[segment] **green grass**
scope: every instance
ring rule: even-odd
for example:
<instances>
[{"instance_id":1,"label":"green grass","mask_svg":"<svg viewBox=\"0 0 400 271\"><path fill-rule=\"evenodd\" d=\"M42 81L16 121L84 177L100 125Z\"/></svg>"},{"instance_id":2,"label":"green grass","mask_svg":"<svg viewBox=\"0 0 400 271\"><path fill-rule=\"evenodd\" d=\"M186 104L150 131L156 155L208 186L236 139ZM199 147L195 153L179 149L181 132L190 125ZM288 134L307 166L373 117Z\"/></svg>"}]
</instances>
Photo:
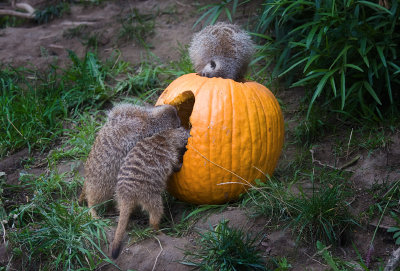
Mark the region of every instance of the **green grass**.
<instances>
[{"instance_id":1,"label":"green grass","mask_svg":"<svg viewBox=\"0 0 400 271\"><path fill-rule=\"evenodd\" d=\"M182 263L186 265L195 267L196 269L205 270L218 270L222 271L241 270L266 270L260 252L257 248L257 238L239 229L234 229L228 225L228 221L224 220L219 223L215 228L211 228L210 231L204 233L200 233L200 238L198 239L196 248L192 251L185 251L186 257Z\"/></svg>"},{"instance_id":2,"label":"green grass","mask_svg":"<svg viewBox=\"0 0 400 271\"><path fill-rule=\"evenodd\" d=\"M188 58L187 48L178 48L182 55L181 59L166 64L161 62L157 57L151 55L146 59L131 69L126 62L119 60L120 56L118 52L104 61L100 61L95 53L89 52L81 58L70 50L69 56L71 62L64 70L52 64L45 72L39 72L31 69L7 67L0 67L0 157L25 147L46 150L58 139L64 136L64 125L72 120L77 120L82 112L101 109L107 103L111 101L126 100L126 96L135 97L135 103L154 102L159 95L169 82L183 74L192 71L192 67ZM121 79L121 73L125 74Z\"/></svg>"},{"instance_id":3,"label":"green grass","mask_svg":"<svg viewBox=\"0 0 400 271\"><path fill-rule=\"evenodd\" d=\"M349 227L357 224L350 214L346 201L346 195L344 189L339 184L331 187L323 185L322 187L318 188L313 187L311 195L306 195L305 193L301 193L299 197L295 197L291 202L299 211L292 218L288 226L298 235L297 240L303 239L304 241L313 243L321 239L331 244L340 245L342 237L345 231L349 230Z\"/></svg>"},{"instance_id":4,"label":"green grass","mask_svg":"<svg viewBox=\"0 0 400 271\"><path fill-rule=\"evenodd\" d=\"M106 82L111 80L116 75L124 70L124 64L118 64L111 60L102 63L95 54L89 52L83 58L79 58L75 53L69 52L71 63L64 71L57 66L51 65L47 71L42 73L32 70L20 68L4 67L0 70L0 138L0 157L23 147L37 147L45 149L63 134L63 121L68 118L75 118L81 111L99 108L115 94L115 90L110 87Z\"/></svg>"},{"instance_id":5,"label":"green grass","mask_svg":"<svg viewBox=\"0 0 400 271\"><path fill-rule=\"evenodd\" d=\"M61 146L51 151L49 155L51 161L56 162L64 159L75 160L75 159L86 160L89 153L93 144L97 133L105 119L105 114L100 111L93 111L84 113L76 118L69 121L71 128L66 130L63 135L64 141Z\"/></svg>"},{"instance_id":6,"label":"green grass","mask_svg":"<svg viewBox=\"0 0 400 271\"><path fill-rule=\"evenodd\" d=\"M309 242L312 243L318 240L322 240L330 244L339 245L348 230L357 223L349 212L346 200L351 195L351 191L346 185L346 177L343 172L324 169L319 169L313 168L310 172L295 171L291 177L289 182L281 180L278 177L272 178L263 183L259 182L258 185L249 191L248 196L244 198L243 203L250 208L254 216L264 216L269 218L268 226L275 225L280 228L290 228L295 235L297 241ZM303 183L307 183L312 184L311 189L303 189Z\"/></svg>"},{"instance_id":7,"label":"green grass","mask_svg":"<svg viewBox=\"0 0 400 271\"><path fill-rule=\"evenodd\" d=\"M101 249L107 245L106 230L109 224L108 220L93 220L86 207L79 207L76 200L82 184L82 176L68 172L59 174L55 167L56 163L52 156L48 156L48 163L49 173L37 176L28 174L21 174L19 185L8 185L3 183L0 191L6 202L1 206L2 222L5 226L13 260L19 262L24 269L65 270L92 270L111 261Z\"/></svg>"},{"instance_id":8,"label":"green grass","mask_svg":"<svg viewBox=\"0 0 400 271\"><path fill-rule=\"evenodd\" d=\"M83 267L93 269L101 264L107 256L102 252L101 247L106 241L105 229L107 228L107 223L103 220L93 220L86 209L78 207L76 203L65 202L65 203L59 201L42 206L37 206L35 211L37 216L34 221L27 223L17 230L12 232L10 237L13 244L13 251L17 256L20 252L25 267L44 266L49 269L68 270L75 270ZM52 258L51 262L48 258Z\"/></svg>"},{"instance_id":9,"label":"green grass","mask_svg":"<svg viewBox=\"0 0 400 271\"><path fill-rule=\"evenodd\" d=\"M137 44L146 48L151 48L151 44L147 43L146 39L154 34L155 19L155 15L151 14L143 14L139 13L138 9L134 8L131 13L130 13L121 20L121 29L118 35L118 40L129 41L133 41Z\"/></svg>"},{"instance_id":10,"label":"green grass","mask_svg":"<svg viewBox=\"0 0 400 271\"><path fill-rule=\"evenodd\" d=\"M53 5L47 6L41 9L36 10L34 16L35 14L35 19L38 23L42 24L43 23L47 23L51 20L55 18L61 17L64 13L69 12L70 8L68 3L62 2L55 5Z\"/></svg>"}]
</instances>

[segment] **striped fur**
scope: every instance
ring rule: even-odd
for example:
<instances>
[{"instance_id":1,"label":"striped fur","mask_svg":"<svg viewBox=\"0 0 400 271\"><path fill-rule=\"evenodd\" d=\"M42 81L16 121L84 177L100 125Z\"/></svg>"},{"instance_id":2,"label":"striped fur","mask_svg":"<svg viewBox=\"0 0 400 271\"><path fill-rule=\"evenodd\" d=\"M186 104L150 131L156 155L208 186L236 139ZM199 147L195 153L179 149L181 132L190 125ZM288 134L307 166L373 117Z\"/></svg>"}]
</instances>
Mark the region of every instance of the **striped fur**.
<instances>
[{"instance_id":1,"label":"striped fur","mask_svg":"<svg viewBox=\"0 0 400 271\"><path fill-rule=\"evenodd\" d=\"M170 175L175 171L179 171L182 165L183 156L189 135L189 131L183 128L177 128L164 131L142 140L131 150L125 158L118 175L116 190L116 198L120 212L119 222L112 245L112 258L117 258L120 252L121 242L128 223L130 214L136 206L140 206L149 213L149 218L150 224L154 229L158 229L160 220L163 214L162 192L166 189L166 182Z\"/></svg>"},{"instance_id":2,"label":"striped fur","mask_svg":"<svg viewBox=\"0 0 400 271\"><path fill-rule=\"evenodd\" d=\"M237 25L220 22L216 24L208 26L194 35L189 48L189 54L196 72L202 76L209 77L220 77L237 81L243 80L245 74L252 55L255 51L255 47L249 35Z\"/></svg>"},{"instance_id":3,"label":"striped fur","mask_svg":"<svg viewBox=\"0 0 400 271\"><path fill-rule=\"evenodd\" d=\"M168 129L176 128L180 126L180 121L175 108L169 105L164 105L155 107L151 106L137 106L129 104L121 104L116 106L109 112L107 121L98 134L87 160L85 164L85 182L79 200L82 204L83 200L87 200L88 206L93 217L98 217L96 212L93 206L113 198L119 170L126 155L141 139L151 136L156 133Z\"/></svg>"}]
</instances>

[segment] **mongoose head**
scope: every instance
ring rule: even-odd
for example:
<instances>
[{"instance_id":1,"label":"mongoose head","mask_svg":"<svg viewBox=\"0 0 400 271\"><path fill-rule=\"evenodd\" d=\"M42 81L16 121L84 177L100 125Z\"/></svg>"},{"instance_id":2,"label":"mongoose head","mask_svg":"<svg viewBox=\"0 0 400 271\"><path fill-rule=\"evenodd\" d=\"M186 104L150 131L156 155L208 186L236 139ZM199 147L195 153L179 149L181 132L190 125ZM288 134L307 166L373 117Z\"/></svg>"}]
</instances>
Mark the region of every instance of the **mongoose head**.
<instances>
[{"instance_id":1,"label":"mongoose head","mask_svg":"<svg viewBox=\"0 0 400 271\"><path fill-rule=\"evenodd\" d=\"M166 131L165 135L177 151L176 154L178 155L178 159L181 165L175 170L173 171L178 171L183 162L183 156L187 150L186 146L188 142L188 138L190 137L190 130L185 129L184 127L181 127L177 129L171 129Z\"/></svg>"},{"instance_id":2,"label":"mongoose head","mask_svg":"<svg viewBox=\"0 0 400 271\"><path fill-rule=\"evenodd\" d=\"M178 113L175 107L167 104L163 105L161 105L154 107L152 111L151 125L154 125L154 127L159 127L161 131L162 130L176 128L180 127L181 123Z\"/></svg>"},{"instance_id":3,"label":"mongoose head","mask_svg":"<svg viewBox=\"0 0 400 271\"><path fill-rule=\"evenodd\" d=\"M242 75L241 73L242 71L239 66L239 63L235 59L219 56L215 56L208 61L199 73L202 76L211 78L214 77L219 77L231 79L237 81L241 79Z\"/></svg>"},{"instance_id":4,"label":"mongoose head","mask_svg":"<svg viewBox=\"0 0 400 271\"><path fill-rule=\"evenodd\" d=\"M197 73L203 76L210 77L221 77L227 79L232 79L238 81L243 79L252 55L255 50L255 46L248 33L236 25L221 22L214 25L208 26L193 36L189 49L189 55Z\"/></svg>"},{"instance_id":5,"label":"mongoose head","mask_svg":"<svg viewBox=\"0 0 400 271\"><path fill-rule=\"evenodd\" d=\"M183 127L178 127L180 128L168 130L168 138L169 138L176 144L173 144L179 148L183 146L185 148L183 149L187 149L185 147L188 141L188 139L190 136L190 131L186 129Z\"/></svg>"}]
</instances>

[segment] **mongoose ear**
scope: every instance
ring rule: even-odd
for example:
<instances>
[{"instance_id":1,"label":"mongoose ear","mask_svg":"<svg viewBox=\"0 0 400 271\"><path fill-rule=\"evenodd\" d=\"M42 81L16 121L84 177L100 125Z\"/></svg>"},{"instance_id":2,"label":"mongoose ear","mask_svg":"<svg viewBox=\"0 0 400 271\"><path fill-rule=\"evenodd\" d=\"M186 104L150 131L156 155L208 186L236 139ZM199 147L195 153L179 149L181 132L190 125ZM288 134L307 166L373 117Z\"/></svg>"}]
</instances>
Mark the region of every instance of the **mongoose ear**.
<instances>
[{"instance_id":1,"label":"mongoose ear","mask_svg":"<svg viewBox=\"0 0 400 271\"><path fill-rule=\"evenodd\" d=\"M190 117L192 113L195 101L195 97L192 91L188 90L183 92L176 97L170 102L167 103L173 106L177 109L178 115L181 121L182 126L187 129L190 129L191 127L190 121Z\"/></svg>"}]
</instances>

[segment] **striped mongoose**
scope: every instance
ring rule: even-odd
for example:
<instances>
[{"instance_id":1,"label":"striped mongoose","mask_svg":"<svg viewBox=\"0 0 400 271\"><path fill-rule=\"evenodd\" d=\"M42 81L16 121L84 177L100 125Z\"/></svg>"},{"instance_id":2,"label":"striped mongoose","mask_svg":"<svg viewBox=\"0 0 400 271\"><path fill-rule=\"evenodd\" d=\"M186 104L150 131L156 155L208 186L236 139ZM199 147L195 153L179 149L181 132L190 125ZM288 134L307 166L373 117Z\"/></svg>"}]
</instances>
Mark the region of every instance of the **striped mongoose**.
<instances>
[{"instance_id":1,"label":"striped mongoose","mask_svg":"<svg viewBox=\"0 0 400 271\"><path fill-rule=\"evenodd\" d=\"M120 211L120 215L118 225L112 245L112 258L117 258L120 252L122 239L128 223L130 214L136 206L140 206L149 213L149 223L154 229L158 229L163 212L162 192L165 190L167 181L170 175L174 172L179 171L182 165L183 159L189 135L189 131L182 127L180 128L167 130L146 138L138 142L125 158L118 175L115 197Z\"/></svg>"},{"instance_id":2,"label":"striped mongoose","mask_svg":"<svg viewBox=\"0 0 400 271\"><path fill-rule=\"evenodd\" d=\"M199 75L207 77L220 77L237 81L243 80L245 74L252 55L255 50L254 44L249 35L237 25L220 22L214 25L208 26L193 36L189 49L189 55L196 71Z\"/></svg>"},{"instance_id":3,"label":"striped mongoose","mask_svg":"<svg viewBox=\"0 0 400 271\"><path fill-rule=\"evenodd\" d=\"M117 176L123 161L127 154L136 144L136 143L144 138L149 137L161 131L180 127L180 120L174 107L170 105L155 106L137 106L129 104L121 104L114 107L108 114L108 119L99 132L85 164L84 173L85 180L79 200L80 204L86 199L91 213L94 218L98 218L97 214L93 206L104 202L113 198L117 181Z\"/></svg>"}]
</instances>

